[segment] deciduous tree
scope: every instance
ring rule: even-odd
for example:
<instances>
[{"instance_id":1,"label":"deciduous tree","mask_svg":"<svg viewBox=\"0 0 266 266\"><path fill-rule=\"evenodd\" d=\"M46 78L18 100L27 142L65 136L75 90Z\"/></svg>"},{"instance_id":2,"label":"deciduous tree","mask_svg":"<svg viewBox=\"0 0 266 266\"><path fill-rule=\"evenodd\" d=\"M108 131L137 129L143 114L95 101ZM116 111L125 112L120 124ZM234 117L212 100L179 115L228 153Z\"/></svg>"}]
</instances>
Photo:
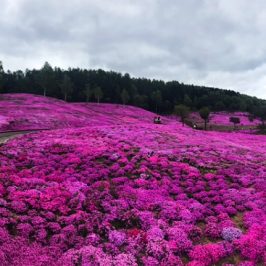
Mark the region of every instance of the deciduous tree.
<instances>
[{"instance_id":1,"label":"deciduous tree","mask_svg":"<svg viewBox=\"0 0 266 266\"><path fill-rule=\"evenodd\" d=\"M189 113L189 108L186 106L182 104L178 105L176 105L174 109L174 113L181 118L181 120L184 127L185 119L188 117Z\"/></svg>"},{"instance_id":2,"label":"deciduous tree","mask_svg":"<svg viewBox=\"0 0 266 266\"><path fill-rule=\"evenodd\" d=\"M202 108L201 108L199 112L200 116L204 121L204 129L207 130L207 124L209 120L210 111L208 107L204 107Z\"/></svg>"},{"instance_id":3,"label":"deciduous tree","mask_svg":"<svg viewBox=\"0 0 266 266\"><path fill-rule=\"evenodd\" d=\"M234 124L234 129L236 129L236 124L240 124L240 118L238 117L231 117L229 118L230 122Z\"/></svg>"},{"instance_id":4,"label":"deciduous tree","mask_svg":"<svg viewBox=\"0 0 266 266\"><path fill-rule=\"evenodd\" d=\"M129 100L129 95L126 89L123 89L121 93L121 97L123 105L127 104Z\"/></svg>"}]
</instances>

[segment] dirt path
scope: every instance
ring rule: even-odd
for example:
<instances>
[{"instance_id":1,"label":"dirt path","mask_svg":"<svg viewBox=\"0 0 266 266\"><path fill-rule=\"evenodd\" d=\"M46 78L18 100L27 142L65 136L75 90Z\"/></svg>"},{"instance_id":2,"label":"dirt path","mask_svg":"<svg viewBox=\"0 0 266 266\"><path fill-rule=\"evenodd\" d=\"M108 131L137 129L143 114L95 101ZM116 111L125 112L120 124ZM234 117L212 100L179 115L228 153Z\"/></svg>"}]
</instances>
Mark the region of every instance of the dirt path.
<instances>
[{"instance_id":1,"label":"dirt path","mask_svg":"<svg viewBox=\"0 0 266 266\"><path fill-rule=\"evenodd\" d=\"M34 131L19 131L15 132L12 132L0 133L0 144L4 144L5 143L9 140L14 138L20 135L21 135L33 132Z\"/></svg>"},{"instance_id":2,"label":"dirt path","mask_svg":"<svg viewBox=\"0 0 266 266\"><path fill-rule=\"evenodd\" d=\"M19 135L21 135L21 132L20 134L18 133L1 133L0 136L0 144L4 144L5 143L9 140Z\"/></svg>"}]
</instances>

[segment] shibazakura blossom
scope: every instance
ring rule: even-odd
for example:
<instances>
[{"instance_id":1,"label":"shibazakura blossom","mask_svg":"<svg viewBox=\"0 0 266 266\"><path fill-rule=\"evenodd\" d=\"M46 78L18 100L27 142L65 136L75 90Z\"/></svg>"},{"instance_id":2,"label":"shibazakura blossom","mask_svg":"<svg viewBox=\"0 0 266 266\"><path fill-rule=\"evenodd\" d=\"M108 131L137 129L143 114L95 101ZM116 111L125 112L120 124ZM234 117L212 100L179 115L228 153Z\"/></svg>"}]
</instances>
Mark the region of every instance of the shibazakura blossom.
<instances>
[{"instance_id":1,"label":"shibazakura blossom","mask_svg":"<svg viewBox=\"0 0 266 266\"><path fill-rule=\"evenodd\" d=\"M149 121L153 118L154 114L139 108L129 106L125 109L123 105L101 104L100 105L93 103L88 104L84 103L67 103L57 99L35 95L18 93L19 94L1 94L0 103L0 131L40 129L53 129L64 128L81 127L95 125L114 125L120 123L137 123L140 119L143 121ZM120 116L122 112L125 116Z\"/></svg>"},{"instance_id":2,"label":"shibazakura blossom","mask_svg":"<svg viewBox=\"0 0 266 266\"><path fill-rule=\"evenodd\" d=\"M209 120L209 124L212 125L228 126L232 125L232 122L230 121L230 117L235 117L239 118L239 127L244 126L251 126L253 127L258 125L262 122L257 118L252 117L249 113L243 112L212 112L210 115ZM190 117L195 123L202 123L202 119L200 117L198 113L192 113L191 112Z\"/></svg>"},{"instance_id":3,"label":"shibazakura blossom","mask_svg":"<svg viewBox=\"0 0 266 266\"><path fill-rule=\"evenodd\" d=\"M39 129L53 129L79 127L94 125L112 125L124 123L137 123L141 121L145 122L149 122L153 119L155 114L135 107L128 106L125 108L121 105L108 104L82 103L69 103L56 99L28 94L18 93L16 94L1 94L0 103L0 131ZM251 117L248 113L242 112L235 112L231 113L225 112L214 112L210 114L209 124L212 126L232 126L232 122L230 122L230 117L237 117L241 120L237 129L247 130L250 128L254 128L262 122L259 119ZM198 113L191 113L190 118L198 125L202 124L203 122Z\"/></svg>"},{"instance_id":4,"label":"shibazakura blossom","mask_svg":"<svg viewBox=\"0 0 266 266\"><path fill-rule=\"evenodd\" d=\"M162 125L153 124L152 114L138 108L107 105L99 105L98 114L90 119L100 119L95 125L75 128L73 124L68 128L29 134L15 138L0 147L0 265L53 265L178 265L266 265L266 215L265 211L266 171L266 136L234 133L201 132L185 127L173 120L165 119Z\"/></svg>"}]
</instances>

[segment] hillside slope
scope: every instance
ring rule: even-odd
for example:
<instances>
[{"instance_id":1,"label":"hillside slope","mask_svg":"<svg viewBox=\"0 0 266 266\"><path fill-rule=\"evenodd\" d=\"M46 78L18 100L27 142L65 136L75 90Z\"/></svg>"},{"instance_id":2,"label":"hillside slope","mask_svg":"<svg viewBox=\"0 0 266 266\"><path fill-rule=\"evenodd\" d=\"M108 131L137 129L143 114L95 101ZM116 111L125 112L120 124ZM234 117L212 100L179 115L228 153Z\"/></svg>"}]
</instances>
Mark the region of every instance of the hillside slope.
<instances>
[{"instance_id":1,"label":"hillside slope","mask_svg":"<svg viewBox=\"0 0 266 266\"><path fill-rule=\"evenodd\" d=\"M51 129L71 127L76 127L102 125L106 125L126 123L151 122L153 119L154 114L139 108L131 106L126 106L110 104L82 103L67 103L63 101L52 98L28 94L2 94L0 97L0 131L11 130L45 129Z\"/></svg>"},{"instance_id":2,"label":"hillside slope","mask_svg":"<svg viewBox=\"0 0 266 266\"><path fill-rule=\"evenodd\" d=\"M90 113L89 121L93 121L88 126L75 128L69 123L67 128L60 128L18 137L9 141L0 147L0 215L0 265L15 265L34 266L49 265L54 266L99 265L103 266L172 265L204 266L219 265L266 265L266 154L266 136L232 133L206 132L194 130L175 121L166 119L164 125L156 125L152 123L153 114L137 108L108 105L92 105L76 104L70 105L56 101L59 111L62 105L68 105L70 116L82 117L81 112ZM23 103L29 97L31 105L33 96L23 96ZM36 100L34 113L38 114L38 101ZM58 110L59 125L61 114ZM32 116L28 110L28 117Z\"/></svg>"}]
</instances>

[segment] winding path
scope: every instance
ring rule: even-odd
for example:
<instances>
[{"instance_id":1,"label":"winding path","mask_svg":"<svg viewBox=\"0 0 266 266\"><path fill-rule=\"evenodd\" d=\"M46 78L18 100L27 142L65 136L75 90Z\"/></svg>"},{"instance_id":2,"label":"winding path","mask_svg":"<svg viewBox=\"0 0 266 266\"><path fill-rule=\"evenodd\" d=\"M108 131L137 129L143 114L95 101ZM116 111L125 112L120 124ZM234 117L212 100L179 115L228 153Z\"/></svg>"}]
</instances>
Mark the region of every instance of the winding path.
<instances>
[{"instance_id":1,"label":"winding path","mask_svg":"<svg viewBox=\"0 0 266 266\"><path fill-rule=\"evenodd\" d=\"M24 134L24 133L13 132L11 133L0 133L0 144L4 144L5 143L9 140L19 135Z\"/></svg>"},{"instance_id":2,"label":"winding path","mask_svg":"<svg viewBox=\"0 0 266 266\"><path fill-rule=\"evenodd\" d=\"M40 130L23 130L21 131L16 131L4 132L0 132L0 145L5 143L9 140L14 138L20 135L22 135L33 132L42 131Z\"/></svg>"}]
</instances>

